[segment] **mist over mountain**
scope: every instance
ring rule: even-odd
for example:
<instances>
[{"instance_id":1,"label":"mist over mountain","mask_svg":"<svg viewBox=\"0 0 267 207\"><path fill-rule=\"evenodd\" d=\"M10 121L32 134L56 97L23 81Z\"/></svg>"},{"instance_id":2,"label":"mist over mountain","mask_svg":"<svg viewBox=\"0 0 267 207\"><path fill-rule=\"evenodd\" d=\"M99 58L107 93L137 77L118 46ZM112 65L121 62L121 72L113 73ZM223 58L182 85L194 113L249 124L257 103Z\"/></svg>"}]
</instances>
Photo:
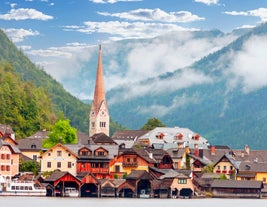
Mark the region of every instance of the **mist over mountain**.
<instances>
[{"instance_id":1,"label":"mist over mountain","mask_svg":"<svg viewBox=\"0 0 267 207\"><path fill-rule=\"evenodd\" d=\"M215 52L208 55L203 55L203 58L186 67L177 67L177 69L152 78L133 83L129 83L108 92L108 96L111 116L117 121L131 128L138 128L144 124L148 117L157 117L168 126L174 126L187 127L198 132L205 137L213 144L222 144L237 148L242 148L245 144L249 144L253 148L266 148L265 144L265 135L267 132L267 73L266 64L267 54L265 51L267 47L267 24L263 24L252 30L247 32Z\"/></svg>"}]
</instances>

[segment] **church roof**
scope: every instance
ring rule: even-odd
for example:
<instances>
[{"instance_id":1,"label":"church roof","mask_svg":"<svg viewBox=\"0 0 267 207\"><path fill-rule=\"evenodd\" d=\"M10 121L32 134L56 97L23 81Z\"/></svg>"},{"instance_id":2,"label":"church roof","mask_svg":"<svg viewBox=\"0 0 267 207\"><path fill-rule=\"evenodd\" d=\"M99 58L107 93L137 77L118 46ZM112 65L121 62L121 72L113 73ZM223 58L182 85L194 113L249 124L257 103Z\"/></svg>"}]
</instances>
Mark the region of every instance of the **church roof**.
<instances>
[{"instance_id":1,"label":"church roof","mask_svg":"<svg viewBox=\"0 0 267 207\"><path fill-rule=\"evenodd\" d=\"M94 97L92 105L94 105L95 109L96 109L96 113L98 113L100 108L103 101L106 101L104 85L103 67L102 64L102 55L101 44L99 47L98 61L97 70L96 81L95 86Z\"/></svg>"}]
</instances>

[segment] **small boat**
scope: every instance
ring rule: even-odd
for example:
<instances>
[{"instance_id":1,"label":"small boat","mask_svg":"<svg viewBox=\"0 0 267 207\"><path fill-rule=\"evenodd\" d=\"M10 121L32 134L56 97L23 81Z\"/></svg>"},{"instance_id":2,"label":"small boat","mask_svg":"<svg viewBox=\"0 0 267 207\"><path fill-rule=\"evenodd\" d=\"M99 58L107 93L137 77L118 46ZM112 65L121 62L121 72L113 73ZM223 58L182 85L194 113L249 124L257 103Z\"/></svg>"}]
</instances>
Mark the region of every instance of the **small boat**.
<instances>
[{"instance_id":1,"label":"small boat","mask_svg":"<svg viewBox=\"0 0 267 207\"><path fill-rule=\"evenodd\" d=\"M16 181L10 180L12 181L7 181L6 183L2 183L0 194L0 195L13 196L11 195L24 196L46 196L46 188L44 187L37 187L33 181Z\"/></svg>"},{"instance_id":2,"label":"small boat","mask_svg":"<svg viewBox=\"0 0 267 207\"><path fill-rule=\"evenodd\" d=\"M65 187L65 197L78 197L79 195L79 193L77 189L73 187Z\"/></svg>"},{"instance_id":3,"label":"small boat","mask_svg":"<svg viewBox=\"0 0 267 207\"><path fill-rule=\"evenodd\" d=\"M150 198L149 192L148 194L145 189L142 189L140 192L140 193L139 197L142 198Z\"/></svg>"}]
</instances>

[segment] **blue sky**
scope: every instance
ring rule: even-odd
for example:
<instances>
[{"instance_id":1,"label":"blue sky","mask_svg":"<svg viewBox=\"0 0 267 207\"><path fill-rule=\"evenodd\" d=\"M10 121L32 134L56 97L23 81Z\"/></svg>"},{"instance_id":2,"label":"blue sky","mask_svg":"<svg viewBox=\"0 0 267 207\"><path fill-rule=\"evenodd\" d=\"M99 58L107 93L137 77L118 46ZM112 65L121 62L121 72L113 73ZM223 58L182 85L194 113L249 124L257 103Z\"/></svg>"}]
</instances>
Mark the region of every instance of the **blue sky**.
<instances>
[{"instance_id":1,"label":"blue sky","mask_svg":"<svg viewBox=\"0 0 267 207\"><path fill-rule=\"evenodd\" d=\"M0 0L0 26L14 43L28 55L32 61L39 65L56 79L62 83L70 76L78 74L92 55L88 52L90 48L95 47L99 42L104 43L110 41L133 38L150 38L174 31L189 31L218 29L226 33L238 28L251 28L267 20L267 0ZM207 52L211 52L230 42L231 38L227 37L229 39L213 40L205 39L196 41L192 39L187 47L175 52L181 56L177 61L177 55L171 57L169 46L166 42L159 47L157 42L151 51L152 45L142 48L137 45L127 57L129 67L126 75L120 74L115 77L114 66L119 67L115 59L105 70L110 75L106 75L108 90L116 87L117 83L131 80L138 81L145 77L144 72L157 75L166 72L171 72L179 67L183 67L198 59ZM79 97L84 97L88 94L73 89L74 87L64 85L71 93ZM146 60L146 69L140 62L140 57L135 54L152 54ZM94 75L89 83L83 88L87 88L93 84ZM155 65L164 65L164 70L155 67ZM159 58L160 54L168 59ZM135 70L137 65L140 71ZM178 48L173 45L173 49ZM189 45L197 45L193 47Z\"/></svg>"},{"instance_id":2,"label":"blue sky","mask_svg":"<svg viewBox=\"0 0 267 207\"><path fill-rule=\"evenodd\" d=\"M70 43L77 43L94 44L98 41L115 40L127 38L139 38L156 36L171 30L193 30L202 29L207 30L216 28L225 32L229 32L236 28L254 26L261 22L266 21L267 17L267 0L63 0L2 0L0 3L0 26L17 45L36 49L61 46Z\"/></svg>"}]
</instances>

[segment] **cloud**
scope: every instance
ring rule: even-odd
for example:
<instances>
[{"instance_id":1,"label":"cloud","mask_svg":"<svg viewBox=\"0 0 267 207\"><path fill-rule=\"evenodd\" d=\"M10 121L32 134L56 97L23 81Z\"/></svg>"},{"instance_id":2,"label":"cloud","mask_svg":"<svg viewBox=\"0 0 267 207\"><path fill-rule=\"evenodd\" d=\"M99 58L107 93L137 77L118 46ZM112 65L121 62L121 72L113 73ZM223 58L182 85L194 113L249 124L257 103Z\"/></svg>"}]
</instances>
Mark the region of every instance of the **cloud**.
<instances>
[{"instance_id":1,"label":"cloud","mask_svg":"<svg viewBox=\"0 0 267 207\"><path fill-rule=\"evenodd\" d=\"M142 0L88 0L94 3L105 4L112 4L120 2L135 2L144 1Z\"/></svg>"},{"instance_id":2,"label":"cloud","mask_svg":"<svg viewBox=\"0 0 267 207\"><path fill-rule=\"evenodd\" d=\"M267 8L259 8L255 10L243 11L227 11L224 13L228 15L239 16L246 16L259 17L263 23L264 22L267 20Z\"/></svg>"},{"instance_id":3,"label":"cloud","mask_svg":"<svg viewBox=\"0 0 267 207\"><path fill-rule=\"evenodd\" d=\"M0 14L0 19L7 20L25 20L29 19L38 20L42 20L44 21L53 19L53 17L45 14L41 12L34 9L24 8L20 8L18 9L12 9L6 14Z\"/></svg>"},{"instance_id":4,"label":"cloud","mask_svg":"<svg viewBox=\"0 0 267 207\"><path fill-rule=\"evenodd\" d=\"M232 79L232 81L235 81L236 85L241 84L243 92L247 93L258 89L267 86L267 72L266 65L267 53L265 52L267 47L267 37L263 36L253 36L245 43L240 51L231 55L232 61L230 67L230 77L232 73L235 75Z\"/></svg>"},{"instance_id":5,"label":"cloud","mask_svg":"<svg viewBox=\"0 0 267 207\"><path fill-rule=\"evenodd\" d=\"M119 13L98 12L98 14L105 16L116 17L123 19L138 21L150 21L171 22L183 22L183 23L187 22L191 22L195 21L204 20L205 18L192 14L191 12L185 11L172 12L168 13L158 8L156 9L138 9L127 12Z\"/></svg>"},{"instance_id":6,"label":"cloud","mask_svg":"<svg viewBox=\"0 0 267 207\"><path fill-rule=\"evenodd\" d=\"M112 97L109 101L109 104L113 104L117 102L118 101L129 100L130 100L137 97L148 95L152 95L156 96L160 94L164 94L172 92L176 90L187 88L196 85L207 83L211 83L212 79L209 77L200 72L194 71L190 69L184 69L184 70L180 72L175 74L175 75L164 79L158 78L157 78L152 81L148 81L144 82L134 83L134 88L131 83L126 86L124 86L123 91L116 95L115 97L120 97L120 100L116 98L112 99Z\"/></svg>"},{"instance_id":7,"label":"cloud","mask_svg":"<svg viewBox=\"0 0 267 207\"><path fill-rule=\"evenodd\" d=\"M214 4L218 4L219 2L219 0L195 0L195 2L203 3L209 5Z\"/></svg>"},{"instance_id":8,"label":"cloud","mask_svg":"<svg viewBox=\"0 0 267 207\"><path fill-rule=\"evenodd\" d=\"M160 117L162 117L166 115L171 113L173 110L184 106L188 104L196 104L200 101L201 97L200 98L199 94L191 94L189 95L184 93L180 96L175 96L172 101L170 105L164 105L154 104L147 107L143 105L141 107L137 107L136 109L136 113L143 114L147 114L151 116Z\"/></svg>"},{"instance_id":9,"label":"cloud","mask_svg":"<svg viewBox=\"0 0 267 207\"><path fill-rule=\"evenodd\" d=\"M19 29L14 28L10 28L8 29L4 29L4 31L8 36L14 43L22 42L26 37L31 36L36 36L40 34L38 31L34 31L30 29L31 30L26 30L21 28Z\"/></svg>"},{"instance_id":10,"label":"cloud","mask_svg":"<svg viewBox=\"0 0 267 207\"><path fill-rule=\"evenodd\" d=\"M33 59L36 64L43 68L48 73L57 80L61 82L65 78L69 76L73 76L77 75L83 64L90 58L90 54L87 49L93 46L82 43L76 42L72 42L74 43L69 43L64 46L60 47L51 47L46 49L32 50L26 50L25 52Z\"/></svg>"},{"instance_id":11,"label":"cloud","mask_svg":"<svg viewBox=\"0 0 267 207\"><path fill-rule=\"evenodd\" d=\"M96 33L108 34L111 35L109 38L111 40L129 39L146 38L152 38L161 34L163 34L172 31L174 31L197 30L195 29L188 29L178 26L175 24L148 23L142 22L131 22L133 23L127 22L112 21L104 22L96 22L86 21L88 22L84 22L84 26L72 26L74 25L64 27L66 31L76 31L89 34Z\"/></svg>"}]
</instances>

